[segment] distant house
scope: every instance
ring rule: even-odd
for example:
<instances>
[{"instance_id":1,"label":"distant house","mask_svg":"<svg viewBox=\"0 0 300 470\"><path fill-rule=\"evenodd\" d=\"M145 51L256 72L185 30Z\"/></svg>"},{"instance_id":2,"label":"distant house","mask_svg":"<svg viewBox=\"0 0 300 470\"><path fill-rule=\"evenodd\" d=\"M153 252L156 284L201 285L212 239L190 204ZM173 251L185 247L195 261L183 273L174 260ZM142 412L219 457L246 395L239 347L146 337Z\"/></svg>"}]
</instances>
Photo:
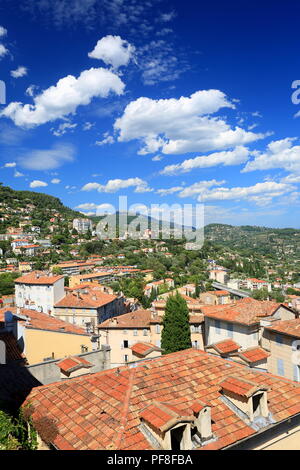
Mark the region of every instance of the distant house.
<instances>
[{"instance_id":1,"label":"distant house","mask_svg":"<svg viewBox=\"0 0 300 470\"><path fill-rule=\"evenodd\" d=\"M223 284L227 284L227 283L229 279L228 270L224 269L213 269L209 271L209 279L210 279L219 283Z\"/></svg>"},{"instance_id":2,"label":"distant house","mask_svg":"<svg viewBox=\"0 0 300 470\"><path fill-rule=\"evenodd\" d=\"M227 304L231 303L230 293L225 290L216 291L218 290L214 291L210 291L204 292L200 294L200 301L207 305L220 305Z\"/></svg>"},{"instance_id":3,"label":"distant house","mask_svg":"<svg viewBox=\"0 0 300 470\"><path fill-rule=\"evenodd\" d=\"M35 271L18 278L15 281L15 286L16 306L18 307L30 309L50 314L54 313L53 306L57 302L65 296L64 287L64 276L55 276L43 272Z\"/></svg>"},{"instance_id":4,"label":"distant house","mask_svg":"<svg viewBox=\"0 0 300 470\"><path fill-rule=\"evenodd\" d=\"M122 296L118 296L106 293L99 287L88 287L80 291L71 291L54 305L54 313L55 317L83 327L85 327L93 331L96 325L113 316L117 315L121 315L125 312L124 299Z\"/></svg>"}]
</instances>

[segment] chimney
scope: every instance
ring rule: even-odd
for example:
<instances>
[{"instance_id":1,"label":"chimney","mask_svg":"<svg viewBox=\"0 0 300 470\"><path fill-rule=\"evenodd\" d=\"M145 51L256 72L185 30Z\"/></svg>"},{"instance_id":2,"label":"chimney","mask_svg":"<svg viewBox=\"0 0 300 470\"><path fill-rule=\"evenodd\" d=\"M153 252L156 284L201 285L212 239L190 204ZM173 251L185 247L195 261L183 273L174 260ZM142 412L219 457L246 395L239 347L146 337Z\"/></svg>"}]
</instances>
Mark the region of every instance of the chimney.
<instances>
[{"instance_id":1,"label":"chimney","mask_svg":"<svg viewBox=\"0 0 300 470\"><path fill-rule=\"evenodd\" d=\"M207 405L200 402L197 402L192 405L192 409L194 414L195 420L194 422L198 432L200 435L202 441L208 440L212 437L211 416L211 406Z\"/></svg>"}]
</instances>

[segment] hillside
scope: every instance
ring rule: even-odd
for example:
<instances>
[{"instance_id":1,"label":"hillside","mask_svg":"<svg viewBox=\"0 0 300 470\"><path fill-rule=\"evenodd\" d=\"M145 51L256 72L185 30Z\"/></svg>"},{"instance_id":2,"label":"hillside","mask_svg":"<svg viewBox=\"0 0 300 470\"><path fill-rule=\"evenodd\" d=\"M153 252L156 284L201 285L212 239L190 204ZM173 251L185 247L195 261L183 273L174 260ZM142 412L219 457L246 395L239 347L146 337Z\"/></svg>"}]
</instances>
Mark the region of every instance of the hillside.
<instances>
[{"instance_id":1,"label":"hillside","mask_svg":"<svg viewBox=\"0 0 300 470\"><path fill-rule=\"evenodd\" d=\"M273 255L293 259L300 259L300 230L292 228L277 229L257 226L235 226L220 224L210 224L205 227L205 239L219 245L227 247L234 250L242 250L246 252L250 252L265 255Z\"/></svg>"}]
</instances>

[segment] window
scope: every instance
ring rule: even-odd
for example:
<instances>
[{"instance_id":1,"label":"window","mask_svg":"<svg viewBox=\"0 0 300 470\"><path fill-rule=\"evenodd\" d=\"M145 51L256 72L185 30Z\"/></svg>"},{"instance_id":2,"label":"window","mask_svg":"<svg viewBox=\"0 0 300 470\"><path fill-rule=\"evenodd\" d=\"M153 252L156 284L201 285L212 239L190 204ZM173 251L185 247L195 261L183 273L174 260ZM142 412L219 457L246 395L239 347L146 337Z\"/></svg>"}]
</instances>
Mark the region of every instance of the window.
<instances>
[{"instance_id":1,"label":"window","mask_svg":"<svg viewBox=\"0 0 300 470\"><path fill-rule=\"evenodd\" d=\"M139 335L138 334L138 330L136 329L134 329L133 334L135 336Z\"/></svg>"},{"instance_id":2,"label":"window","mask_svg":"<svg viewBox=\"0 0 300 470\"><path fill-rule=\"evenodd\" d=\"M147 336L148 334L148 330L147 329L143 329L143 336Z\"/></svg>"},{"instance_id":3,"label":"window","mask_svg":"<svg viewBox=\"0 0 300 470\"><path fill-rule=\"evenodd\" d=\"M156 324L155 327L155 332L158 334L160 334L161 330L161 328L159 324Z\"/></svg>"},{"instance_id":4,"label":"window","mask_svg":"<svg viewBox=\"0 0 300 470\"><path fill-rule=\"evenodd\" d=\"M192 334L193 333L195 332L195 326L193 325L191 325L190 329Z\"/></svg>"},{"instance_id":5,"label":"window","mask_svg":"<svg viewBox=\"0 0 300 470\"><path fill-rule=\"evenodd\" d=\"M196 349L198 349L198 341L196 340L192 342L192 347Z\"/></svg>"},{"instance_id":6,"label":"window","mask_svg":"<svg viewBox=\"0 0 300 470\"><path fill-rule=\"evenodd\" d=\"M124 355L123 358L124 358L124 362L128 362L128 355Z\"/></svg>"},{"instance_id":7,"label":"window","mask_svg":"<svg viewBox=\"0 0 300 470\"><path fill-rule=\"evenodd\" d=\"M127 334L127 330L123 330L123 334Z\"/></svg>"},{"instance_id":8,"label":"window","mask_svg":"<svg viewBox=\"0 0 300 470\"><path fill-rule=\"evenodd\" d=\"M228 328L228 336L229 338L233 338L233 325L232 323L228 323L227 330Z\"/></svg>"},{"instance_id":9,"label":"window","mask_svg":"<svg viewBox=\"0 0 300 470\"><path fill-rule=\"evenodd\" d=\"M280 334L276 334L275 341L276 339L276 344L278 345L282 345L283 341L282 340L282 336Z\"/></svg>"},{"instance_id":10,"label":"window","mask_svg":"<svg viewBox=\"0 0 300 470\"><path fill-rule=\"evenodd\" d=\"M215 320L215 325L216 333L219 334L222 332L220 330L221 326L221 322L219 320Z\"/></svg>"},{"instance_id":11,"label":"window","mask_svg":"<svg viewBox=\"0 0 300 470\"><path fill-rule=\"evenodd\" d=\"M128 348L128 340L124 340L123 342L123 346L124 348Z\"/></svg>"},{"instance_id":12,"label":"window","mask_svg":"<svg viewBox=\"0 0 300 470\"><path fill-rule=\"evenodd\" d=\"M284 361L281 359L277 359L277 371L278 375L283 376L284 376Z\"/></svg>"},{"instance_id":13,"label":"window","mask_svg":"<svg viewBox=\"0 0 300 470\"><path fill-rule=\"evenodd\" d=\"M157 340L156 342L156 346L160 348L161 346L161 340Z\"/></svg>"},{"instance_id":14,"label":"window","mask_svg":"<svg viewBox=\"0 0 300 470\"><path fill-rule=\"evenodd\" d=\"M295 364L293 366L293 380L299 382L299 366Z\"/></svg>"}]
</instances>

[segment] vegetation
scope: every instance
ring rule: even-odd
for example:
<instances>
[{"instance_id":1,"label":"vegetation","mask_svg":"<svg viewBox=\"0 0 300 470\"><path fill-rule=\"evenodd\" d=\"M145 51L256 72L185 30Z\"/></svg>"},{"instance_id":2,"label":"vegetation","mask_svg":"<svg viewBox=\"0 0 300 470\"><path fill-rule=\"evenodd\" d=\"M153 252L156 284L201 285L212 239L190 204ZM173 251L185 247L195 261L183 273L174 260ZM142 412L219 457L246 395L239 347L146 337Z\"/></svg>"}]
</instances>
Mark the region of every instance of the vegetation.
<instances>
[{"instance_id":1,"label":"vegetation","mask_svg":"<svg viewBox=\"0 0 300 470\"><path fill-rule=\"evenodd\" d=\"M11 416L10 414L3 410L0 410L0 450L37 450L37 435L33 428L32 423L30 419L26 420L23 415L22 411L18 412L16 417Z\"/></svg>"},{"instance_id":2,"label":"vegetation","mask_svg":"<svg viewBox=\"0 0 300 470\"><path fill-rule=\"evenodd\" d=\"M174 352L190 348L192 346L191 341L189 319L189 312L186 301L181 297L179 293L174 294L176 295L170 295L166 303L165 312L163 319L163 328L161 338L161 345L164 354L168 354Z\"/></svg>"}]
</instances>

